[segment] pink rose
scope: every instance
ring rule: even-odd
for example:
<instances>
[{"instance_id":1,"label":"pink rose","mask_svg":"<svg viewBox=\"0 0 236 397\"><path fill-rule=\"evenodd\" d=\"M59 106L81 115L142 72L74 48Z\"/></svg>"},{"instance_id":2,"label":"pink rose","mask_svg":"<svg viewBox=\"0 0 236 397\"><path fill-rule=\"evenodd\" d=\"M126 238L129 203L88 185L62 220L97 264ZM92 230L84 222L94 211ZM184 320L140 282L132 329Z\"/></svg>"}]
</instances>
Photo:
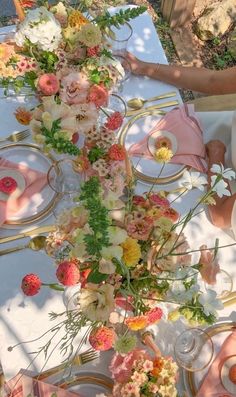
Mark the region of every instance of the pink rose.
<instances>
[{"instance_id":1,"label":"pink rose","mask_svg":"<svg viewBox=\"0 0 236 397\"><path fill-rule=\"evenodd\" d=\"M62 101L70 105L74 104L78 104L85 103L87 99L88 92L90 85L85 74L81 72L82 73L75 72L71 72L66 76L62 78L61 83L60 97Z\"/></svg>"}]
</instances>

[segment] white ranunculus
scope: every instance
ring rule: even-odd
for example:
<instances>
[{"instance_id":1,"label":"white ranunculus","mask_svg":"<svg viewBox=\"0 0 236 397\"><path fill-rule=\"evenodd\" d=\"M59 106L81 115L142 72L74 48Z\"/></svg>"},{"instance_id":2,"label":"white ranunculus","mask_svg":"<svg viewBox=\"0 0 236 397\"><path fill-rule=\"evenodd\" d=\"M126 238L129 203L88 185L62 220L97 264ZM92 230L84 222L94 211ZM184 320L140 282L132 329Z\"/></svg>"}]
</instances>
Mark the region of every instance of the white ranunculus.
<instances>
[{"instance_id":1,"label":"white ranunculus","mask_svg":"<svg viewBox=\"0 0 236 397\"><path fill-rule=\"evenodd\" d=\"M86 287L81 289L80 302L80 306L81 310L89 320L94 321L102 321L100 322L108 321L110 314L114 308L114 288L111 284L106 284L99 286L96 284L89 283Z\"/></svg>"},{"instance_id":2,"label":"white ranunculus","mask_svg":"<svg viewBox=\"0 0 236 397\"><path fill-rule=\"evenodd\" d=\"M53 51L57 49L59 45L62 36L61 33L61 27L59 23L55 18L53 14L44 7L40 7L35 9L28 12L25 19L19 26L19 28L15 35L15 41L17 45L21 47L25 45L26 41L28 41L33 44L37 46L39 49L47 51Z\"/></svg>"}]
</instances>

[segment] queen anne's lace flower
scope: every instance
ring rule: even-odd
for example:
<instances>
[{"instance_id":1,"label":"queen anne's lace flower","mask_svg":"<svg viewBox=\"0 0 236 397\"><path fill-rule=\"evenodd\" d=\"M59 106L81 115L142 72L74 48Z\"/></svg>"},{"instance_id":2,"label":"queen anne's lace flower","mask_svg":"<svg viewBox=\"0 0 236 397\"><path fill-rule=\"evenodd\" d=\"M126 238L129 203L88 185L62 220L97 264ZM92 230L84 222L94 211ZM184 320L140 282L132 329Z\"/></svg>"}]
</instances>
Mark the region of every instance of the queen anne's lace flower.
<instances>
[{"instance_id":1,"label":"queen anne's lace flower","mask_svg":"<svg viewBox=\"0 0 236 397\"><path fill-rule=\"evenodd\" d=\"M27 42L27 41L36 46L40 49L46 51L53 51L57 49L61 40L61 27L59 23L55 18L53 14L44 7L40 7L35 9L28 12L25 19L19 26L19 28L15 35L15 41L18 46L23 47Z\"/></svg>"}]
</instances>

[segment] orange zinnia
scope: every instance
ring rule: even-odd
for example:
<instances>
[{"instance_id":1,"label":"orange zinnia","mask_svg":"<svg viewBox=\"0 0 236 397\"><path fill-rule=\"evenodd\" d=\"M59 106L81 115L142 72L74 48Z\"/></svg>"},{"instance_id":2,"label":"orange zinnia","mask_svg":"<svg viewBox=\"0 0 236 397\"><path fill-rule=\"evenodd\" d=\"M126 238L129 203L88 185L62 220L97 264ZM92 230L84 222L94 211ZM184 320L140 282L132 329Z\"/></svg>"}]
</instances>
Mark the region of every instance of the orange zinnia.
<instances>
[{"instance_id":1,"label":"orange zinnia","mask_svg":"<svg viewBox=\"0 0 236 397\"><path fill-rule=\"evenodd\" d=\"M125 320L125 324L127 325L129 329L133 331L137 331L142 329L146 327L148 325L148 321L146 317L147 316L142 315L140 316L130 317Z\"/></svg>"}]
</instances>

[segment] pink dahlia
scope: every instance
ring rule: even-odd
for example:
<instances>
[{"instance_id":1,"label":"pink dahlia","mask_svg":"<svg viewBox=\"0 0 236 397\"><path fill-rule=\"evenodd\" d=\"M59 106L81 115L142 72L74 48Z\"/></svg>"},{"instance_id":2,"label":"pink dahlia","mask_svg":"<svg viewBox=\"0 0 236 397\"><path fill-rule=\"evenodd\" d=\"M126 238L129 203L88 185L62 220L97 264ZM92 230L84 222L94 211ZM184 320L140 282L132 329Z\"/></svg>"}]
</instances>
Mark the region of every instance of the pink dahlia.
<instances>
[{"instance_id":1,"label":"pink dahlia","mask_svg":"<svg viewBox=\"0 0 236 397\"><path fill-rule=\"evenodd\" d=\"M114 331L112 328L108 328L108 327L103 326L99 328L97 328L92 330L89 336L89 341L91 345L95 350L104 351L111 349L113 345L116 336Z\"/></svg>"},{"instance_id":2,"label":"pink dahlia","mask_svg":"<svg viewBox=\"0 0 236 397\"><path fill-rule=\"evenodd\" d=\"M170 204L169 205L169 201L165 198L160 197L159 195L154 193L155 194L152 194L148 196L150 203L150 204L160 207L166 207L168 208Z\"/></svg>"},{"instance_id":3,"label":"pink dahlia","mask_svg":"<svg viewBox=\"0 0 236 397\"><path fill-rule=\"evenodd\" d=\"M108 152L108 155L111 160L120 161L121 161L125 160L126 156L126 151L123 145L119 144L113 144L110 148Z\"/></svg>"},{"instance_id":4,"label":"pink dahlia","mask_svg":"<svg viewBox=\"0 0 236 397\"><path fill-rule=\"evenodd\" d=\"M108 100L108 92L106 88L102 84L100 85L94 85L90 88L88 96L88 101L94 103L97 108L106 105Z\"/></svg>"},{"instance_id":5,"label":"pink dahlia","mask_svg":"<svg viewBox=\"0 0 236 397\"><path fill-rule=\"evenodd\" d=\"M113 131L121 127L121 126L123 122L123 118L120 112L117 111L112 114L112 115L108 117L106 122L105 125L106 128L111 130Z\"/></svg>"},{"instance_id":6,"label":"pink dahlia","mask_svg":"<svg viewBox=\"0 0 236 397\"><path fill-rule=\"evenodd\" d=\"M39 291L42 284L42 283L39 277L35 274L27 274L22 280L21 288L24 294L28 296L32 296L37 294Z\"/></svg>"},{"instance_id":7,"label":"pink dahlia","mask_svg":"<svg viewBox=\"0 0 236 397\"><path fill-rule=\"evenodd\" d=\"M76 262L69 261L65 261L61 263L60 263L57 269L56 274L57 277L60 282L64 285L69 286L74 285L78 283L80 279L80 271L78 267L75 263Z\"/></svg>"},{"instance_id":8,"label":"pink dahlia","mask_svg":"<svg viewBox=\"0 0 236 397\"><path fill-rule=\"evenodd\" d=\"M16 189L17 187L17 183L15 179L11 177L4 177L0 179L0 191L4 193L9 194L13 193Z\"/></svg>"},{"instance_id":9,"label":"pink dahlia","mask_svg":"<svg viewBox=\"0 0 236 397\"><path fill-rule=\"evenodd\" d=\"M44 74L39 77L37 86L38 88L44 95L49 96L54 95L58 92L60 87L59 82L56 76L52 73L47 73L45 74Z\"/></svg>"},{"instance_id":10,"label":"pink dahlia","mask_svg":"<svg viewBox=\"0 0 236 397\"><path fill-rule=\"evenodd\" d=\"M157 308L154 308L145 313L145 315L149 324L153 324L157 322L162 318L163 312L161 308L155 307Z\"/></svg>"}]
</instances>

